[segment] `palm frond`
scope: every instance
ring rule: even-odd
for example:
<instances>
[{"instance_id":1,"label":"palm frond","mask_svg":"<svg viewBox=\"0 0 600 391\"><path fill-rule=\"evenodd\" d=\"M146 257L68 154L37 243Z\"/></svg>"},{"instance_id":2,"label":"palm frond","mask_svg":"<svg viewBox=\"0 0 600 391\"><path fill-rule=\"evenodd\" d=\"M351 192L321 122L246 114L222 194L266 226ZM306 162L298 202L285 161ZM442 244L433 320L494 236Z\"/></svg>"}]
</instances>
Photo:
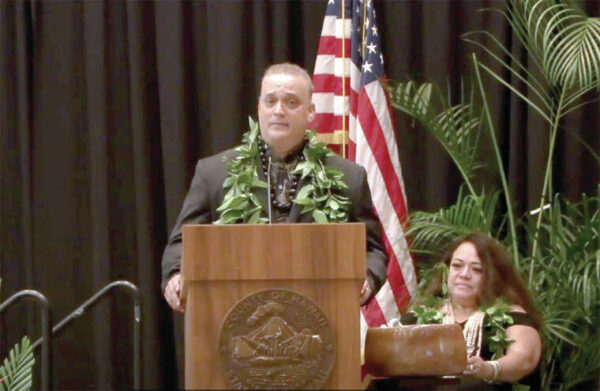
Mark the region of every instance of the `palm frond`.
<instances>
[{"instance_id":1,"label":"palm frond","mask_svg":"<svg viewBox=\"0 0 600 391\"><path fill-rule=\"evenodd\" d=\"M509 22L515 35L528 51L530 60L540 69L543 80L538 78L492 34L482 31L465 34L464 39L484 50L490 57L512 76L512 81L485 64L479 63L481 69L522 99L542 117L551 124L580 105L576 104L586 92L600 89L600 18L589 17L575 7L550 0L510 0L505 12L499 11ZM482 34L493 43L493 48L487 47L473 38L477 34ZM525 84L527 88L537 99L532 99L516 85L515 81Z\"/></svg>"},{"instance_id":2,"label":"palm frond","mask_svg":"<svg viewBox=\"0 0 600 391\"><path fill-rule=\"evenodd\" d=\"M475 171L479 166L476 160L476 153L478 148L481 122L481 114L476 112L471 104L465 103L453 105L439 93L440 104L436 106L432 97L432 85L428 83L418 85L413 82L393 83L389 90L391 103L394 108L408 115L429 130L447 152L457 167L471 191L474 192L471 180Z\"/></svg>"},{"instance_id":3,"label":"palm frond","mask_svg":"<svg viewBox=\"0 0 600 391\"><path fill-rule=\"evenodd\" d=\"M539 243L540 250L537 255L526 258L520 271L529 277L529 287L536 298L536 302L543 317L544 361L542 366L545 387L551 388L558 387L566 389L587 380L600 369L600 359L598 353L598 327L600 321L600 211L598 199L584 196L581 202L571 203L556 194L537 231L532 220L526 229L530 238L535 235ZM555 379L558 370L562 379L560 385Z\"/></svg>"},{"instance_id":4,"label":"palm frond","mask_svg":"<svg viewBox=\"0 0 600 391\"><path fill-rule=\"evenodd\" d=\"M570 4L545 0L511 0L507 9L507 15L516 36L527 49L533 61L540 67L550 84L554 86L562 86L567 88L597 85L600 80L600 19L586 16L580 9Z\"/></svg>"},{"instance_id":5,"label":"palm frond","mask_svg":"<svg viewBox=\"0 0 600 391\"><path fill-rule=\"evenodd\" d=\"M569 389L577 385L594 378L597 374L600 366L600 333L596 324L595 327L589 327L586 329L579 328L580 333L579 338L580 342L587 345L585 349L570 349L566 351L568 358L568 365L562 365L563 377L567 380L564 385L565 389ZM600 308L596 308L596 311L600 311Z\"/></svg>"},{"instance_id":6,"label":"palm frond","mask_svg":"<svg viewBox=\"0 0 600 391\"><path fill-rule=\"evenodd\" d=\"M429 267L424 267L420 268L419 273L419 293L424 292L430 287L432 283L436 280L441 279L442 282L441 287L443 296L447 294L447 292L443 290L447 288L446 282L447 284L448 267L445 263L441 262L437 262Z\"/></svg>"},{"instance_id":7,"label":"palm frond","mask_svg":"<svg viewBox=\"0 0 600 391\"><path fill-rule=\"evenodd\" d=\"M546 92L549 87L547 81L538 79L534 74L528 72L527 67L504 46L497 37L486 31L476 31L463 34L463 40L472 44L480 48L503 67L516 80L524 84L527 88L537 99L536 101L530 100L523 95L519 89L514 91L519 97L527 99L528 102L546 121L551 122L551 118L547 114L551 112L553 103L551 98ZM498 75L490 69L489 72L492 77L511 90L513 85L506 81L504 77ZM494 43L494 48L487 47L474 38L480 35ZM494 49L499 50L502 56L506 57L510 62L505 61Z\"/></svg>"},{"instance_id":8,"label":"palm frond","mask_svg":"<svg viewBox=\"0 0 600 391\"><path fill-rule=\"evenodd\" d=\"M29 339L23 336L21 343L16 345L9 353L9 356L4 360L3 364L0 368L0 391L17 390L29 390L32 386L32 370L34 363L34 358L32 348Z\"/></svg>"},{"instance_id":9,"label":"palm frond","mask_svg":"<svg viewBox=\"0 0 600 391\"><path fill-rule=\"evenodd\" d=\"M558 30L555 36L547 43L548 47L547 54L544 60L545 72L553 84L563 85L569 88L574 87L578 88L597 85L600 80L600 19L577 15L567 12L564 18L570 21L571 25L564 29ZM553 23L546 28L554 28Z\"/></svg>"},{"instance_id":10,"label":"palm frond","mask_svg":"<svg viewBox=\"0 0 600 391\"><path fill-rule=\"evenodd\" d=\"M589 99L581 101L580 97L584 96L588 92L597 88L594 86L590 86L583 89L579 92L571 97L571 99L565 100L563 112L565 116L587 105L598 102L600 99L600 97L596 97L595 99Z\"/></svg>"},{"instance_id":11,"label":"palm frond","mask_svg":"<svg viewBox=\"0 0 600 391\"><path fill-rule=\"evenodd\" d=\"M521 90L514 80L508 79L502 74L493 70L491 66L481 63L474 57L475 70L484 102L485 96L479 71L481 69L525 102L550 124L550 140L540 200L540 212L537 219L536 230L540 229L544 212L542 206L547 202L548 194L552 194L552 162L560 121L565 115L580 107L579 102L586 93L593 90L600 90L600 19L586 16L581 10L561 2L550 0L511 0L504 14L518 39L526 48L530 58L539 68L545 80L543 84L548 86L545 91L541 91L536 87L542 83L530 83L526 80L536 80L532 73L512 55L508 64L486 47L486 52L518 81L525 83L544 104L540 105ZM531 247L532 255L537 256L539 239L535 236ZM496 44L504 55L510 51L496 40ZM505 194L509 194L502 177ZM507 208L511 207L507 196ZM511 234L514 234L512 224L511 218Z\"/></svg>"},{"instance_id":12,"label":"palm frond","mask_svg":"<svg viewBox=\"0 0 600 391\"><path fill-rule=\"evenodd\" d=\"M442 251L446 243L458 236L475 231L483 232L491 235L494 221L494 216L498 203L500 192L489 194L475 195L469 194L465 196L462 187L458 194L456 203L448 208L443 208L435 212L416 211L410 215L410 224L406 234L412 238L411 247L417 250L437 254Z\"/></svg>"}]
</instances>

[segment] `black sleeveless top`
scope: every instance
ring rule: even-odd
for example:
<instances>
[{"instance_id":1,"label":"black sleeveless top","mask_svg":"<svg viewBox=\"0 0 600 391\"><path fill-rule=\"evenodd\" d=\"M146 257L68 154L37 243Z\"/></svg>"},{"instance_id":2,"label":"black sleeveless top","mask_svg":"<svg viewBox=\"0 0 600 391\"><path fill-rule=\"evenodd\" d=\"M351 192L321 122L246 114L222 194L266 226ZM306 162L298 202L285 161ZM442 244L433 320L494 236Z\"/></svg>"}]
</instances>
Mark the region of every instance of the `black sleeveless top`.
<instances>
[{"instance_id":1,"label":"black sleeveless top","mask_svg":"<svg viewBox=\"0 0 600 391\"><path fill-rule=\"evenodd\" d=\"M490 384L468 376L462 376L454 379L432 378L424 378L410 377L375 379L370 383L368 388L379 390L385 389L406 390L512 390L512 384L508 383ZM534 327L537 331L538 328L532 316L523 312L512 311L507 313L513 318L513 325L522 325ZM530 390L539 390L541 386L540 364L531 374L530 374L520 380L519 384L530 386ZM417 318L413 312L408 312L402 316L400 321L404 325L413 325L417 323ZM486 343L482 347L480 355L484 360L490 360L493 355ZM484 342L486 333L490 329L484 327ZM462 328L466 322L460 323Z\"/></svg>"}]
</instances>

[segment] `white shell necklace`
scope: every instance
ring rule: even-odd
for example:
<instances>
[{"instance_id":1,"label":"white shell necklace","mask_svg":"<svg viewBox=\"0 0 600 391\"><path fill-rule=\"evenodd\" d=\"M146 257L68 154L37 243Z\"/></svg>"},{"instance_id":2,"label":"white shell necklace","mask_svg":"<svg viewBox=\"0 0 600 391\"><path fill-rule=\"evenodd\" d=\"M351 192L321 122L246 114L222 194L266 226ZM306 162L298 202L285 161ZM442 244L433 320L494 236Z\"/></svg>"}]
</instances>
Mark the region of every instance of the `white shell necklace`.
<instances>
[{"instance_id":1,"label":"white shell necklace","mask_svg":"<svg viewBox=\"0 0 600 391\"><path fill-rule=\"evenodd\" d=\"M463 335L466 343L467 351L467 357L479 356L481 351L483 328L483 322L485 315L482 311L477 310L467 320L463 328ZM441 309L444 314L443 324L456 324L453 307L449 298L445 302Z\"/></svg>"}]
</instances>

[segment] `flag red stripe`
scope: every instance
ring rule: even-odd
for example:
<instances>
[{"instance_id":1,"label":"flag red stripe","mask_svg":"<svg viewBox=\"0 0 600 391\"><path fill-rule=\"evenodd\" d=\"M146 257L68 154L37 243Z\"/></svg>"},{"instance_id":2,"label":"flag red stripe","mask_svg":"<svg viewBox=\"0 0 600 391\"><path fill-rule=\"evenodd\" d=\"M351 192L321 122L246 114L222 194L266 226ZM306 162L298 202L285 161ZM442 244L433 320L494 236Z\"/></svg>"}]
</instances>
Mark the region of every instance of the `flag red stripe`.
<instances>
[{"instance_id":1,"label":"flag red stripe","mask_svg":"<svg viewBox=\"0 0 600 391\"><path fill-rule=\"evenodd\" d=\"M336 76L332 74L315 74L313 77L314 92L317 93L324 92L329 93L333 93L338 96L341 96L344 91L342 87L344 83L342 83L342 78ZM346 94L350 89L350 79L348 76L345 80L346 90L345 88Z\"/></svg>"},{"instance_id":2,"label":"flag red stripe","mask_svg":"<svg viewBox=\"0 0 600 391\"><path fill-rule=\"evenodd\" d=\"M347 151L347 158L350 160L355 161L356 159L356 144L351 140L350 139L348 144Z\"/></svg>"},{"instance_id":3,"label":"flag red stripe","mask_svg":"<svg viewBox=\"0 0 600 391\"><path fill-rule=\"evenodd\" d=\"M396 299L396 303L401 311L406 310L410 301L410 293L404 281L403 275L396 256L387 237L384 232L383 239L387 254L389 255L389 261L387 269L388 278L390 282L390 285Z\"/></svg>"},{"instance_id":4,"label":"flag red stripe","mask_svg":"<svg viewBox=\"0 0 600 391\"><path fill-rule=\"evenodd\" d=\"M356 91L352 89L350 95L349 99L350 101L350 112L353 116L357 117L357 111L359 95Z\"/></svg>"},{"instance_id":5,"label":"flag red stripe","mask_svg":"<svg viewBox=\"0 0 600 391\"><path fill-rule=\"evenodd\" d=\"M384 315L377 300L370 300L367 304L361 306L361 310L369 327L376 327L387 323L385 319Z\"/></svg>"},{"instance_id":6,"label":"flag red stripe","mask_svg":"<svg viewBox=\"0 0 600 391\"><path fill-rule=\"evenodd\" d=\"M400 183L393 169L387 169L393 167L388 151L385 137L370 100L363 88L360 94L357 114L366 139L373 154L384 180L389 198L392 200L392 204L400 221L404 222L406 218L407 212L402 195L403 194Z\"/></svg>"},{"instance_id":7,"label":"flag red stripe","mask_svg":"<svg viewBox=\"0 0 600 391\"><path fill-rule=\"evenodd\" d=\"M337 57L342 57L342 39L339 39L333 36L322 36L320 40L317 55L334 55ZM351 49L350 40L346 38L344 50L345 58L349 58Z\"/></svg>"},{"instance_id":8,"label":"flag red stripe","mask_svg":"<svg viewBox=\"0 0 600 391\"><path fill-rule=\"evenodd\" d=\"M319 113L315 115L315 120L310 124L308 126L309 129L314 129L318 124L318 133L331 133L336 130L341 130L343 125L342 116L337 115L330 113ZM348 127L348 117L346 117L346 131Z\"/></svg>"}]
</instances>

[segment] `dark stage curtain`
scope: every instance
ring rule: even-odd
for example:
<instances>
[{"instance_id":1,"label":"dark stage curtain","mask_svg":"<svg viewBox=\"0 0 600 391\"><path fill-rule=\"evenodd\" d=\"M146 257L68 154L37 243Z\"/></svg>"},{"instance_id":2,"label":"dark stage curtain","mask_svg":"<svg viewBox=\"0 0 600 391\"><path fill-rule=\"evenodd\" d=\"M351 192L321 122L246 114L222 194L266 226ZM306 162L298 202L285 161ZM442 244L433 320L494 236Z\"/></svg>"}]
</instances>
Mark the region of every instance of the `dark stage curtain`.
<instances>
[{"instance_id":1,"label":"dark stage curtain","mask_svg":"<svg viewBox=\"0 0 600 391\"><path fill-rule=\"evenodd\" d=\"M0 168L1 172L0 269L2 301L21 288L39 289L50 299L55 321L60 320L104 285L115 279L127 279L139 286L144 300L142 383L144 388L181 388L182 316L173 314L164 303L159 289L161 252L188 187L196 160L237 144L246 128L248 115L256 116L257 93L263 69L272 62L293 61L312 71L327 1L150 1L130 2L22 0L0 2ZM460 74L469 75L471 46L461 41L460 34L485 27L510 43L510 30L498 15L477 12L480 8L503 5L501 1L376 1L387 71L391 79L433 81L442 86L460 86ZM63 389L128 388L132 386L131 324L133 307L125 294L113 294L110 299L84 315L54 339L54 387ZM514 195L524 209L534 207L541 188L547 133L539 120L491 81L489 89L494 89L494 113ZM397 135L410 209L437 209L454 201L461 178L435 141L397 114ZM555 189L575 199L583 191L594 194L599 178L597 163L573 137L573 133L599 151L598 108L596 104L573 116L564 125L556 155ZM35 340L39 335L38 315L31 305L19 304L1 315L2 356L25 333ZM481 179L492 183L498 179L484 168ZM597 13L597 6L591 1L587 6Z\"/></svg>"}]
</instances>

